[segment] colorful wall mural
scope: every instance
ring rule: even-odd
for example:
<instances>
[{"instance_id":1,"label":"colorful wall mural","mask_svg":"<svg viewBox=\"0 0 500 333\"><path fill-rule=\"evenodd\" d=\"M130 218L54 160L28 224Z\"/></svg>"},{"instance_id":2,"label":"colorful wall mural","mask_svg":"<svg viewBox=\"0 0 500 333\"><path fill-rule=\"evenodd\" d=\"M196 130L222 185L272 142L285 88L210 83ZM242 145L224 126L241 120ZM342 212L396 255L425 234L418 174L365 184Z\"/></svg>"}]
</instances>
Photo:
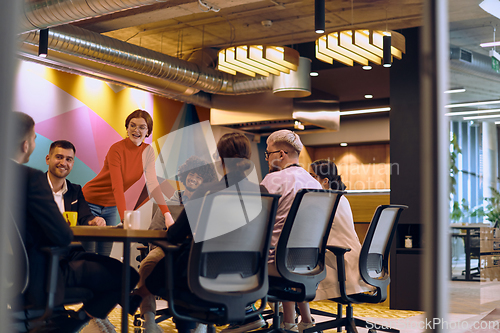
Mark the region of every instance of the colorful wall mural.
<instances>
[{"instance_id":1,"label":"colorful wall mural","mask_svg":"<svg viewBox=\"0 0 500 333\"><path fill-rule=\"evenodd\" d=\"M157 155L156 168L158 178L164 194L167 199L173 194L174 190L183 187L176 179L177 168L190 156L195 155L211 162L218 138L232 129L209 125L210 110L161 97L139 90L105 82L95 79L59 71L29 62L20 61L16 77L13 110L27 113L35 119L36 142L37 146L27 165L47 172L45 158L53 141L63 139L71 141L77 148L74 167L68 178L72 182L83 185L94 177L101 169L110 146L126 136L125 119L134 109L144 109L150 113L154 122L153 134L144 141L154 147ZM154 206L147 193L144 178L126 191L127 209L141 209L142 227L148 228ZM263 146L253 142L252 147L254 153L252 158L260 180L268 164L260 165L263 158Z\"/></svg>"}]
</instances>

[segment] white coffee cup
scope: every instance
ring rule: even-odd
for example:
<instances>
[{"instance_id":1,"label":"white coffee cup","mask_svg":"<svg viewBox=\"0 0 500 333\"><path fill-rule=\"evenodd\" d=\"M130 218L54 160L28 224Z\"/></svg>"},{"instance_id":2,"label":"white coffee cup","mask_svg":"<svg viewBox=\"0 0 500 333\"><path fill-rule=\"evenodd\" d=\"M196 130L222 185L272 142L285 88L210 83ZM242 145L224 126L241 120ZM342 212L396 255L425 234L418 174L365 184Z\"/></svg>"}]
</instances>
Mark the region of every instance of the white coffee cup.
<instances>
[{"instance_id":1,"label":"white coffee cup","mask_svg":"<svg viewBox=\"0 0 500 333\"><path fill-rule=\"evenodd\" d=\"M140 211L126 210L124 213L124 229L140 229Z\"/></svg>"}]
</instances>

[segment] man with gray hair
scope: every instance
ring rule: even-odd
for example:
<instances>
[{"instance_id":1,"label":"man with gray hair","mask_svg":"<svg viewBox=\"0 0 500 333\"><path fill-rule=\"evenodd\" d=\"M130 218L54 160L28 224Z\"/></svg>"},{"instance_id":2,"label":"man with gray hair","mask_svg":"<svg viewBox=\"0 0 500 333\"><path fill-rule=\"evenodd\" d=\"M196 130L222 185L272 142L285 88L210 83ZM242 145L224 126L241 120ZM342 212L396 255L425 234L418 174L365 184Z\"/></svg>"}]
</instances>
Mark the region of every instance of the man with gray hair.
<instances>
[{"instance_id":1,"label":"man with gray hair","mask_svg":"<svg viewBox=\"0 0 500 333\"><path fill-rule=\"evenodd\" d=\"M299 165L299 155L303 148L303 144L297 134L288 130L279 130L271 134L267 140L267 148L265 152L265 156L269 166L270 173L266 175L261 183L271 194L280 194L273 233L271 241L271 247L275 247L279 238L286 219L297 192L302 188L317 189L322 189L321 184ZM283 302L284 324L286 330L297 331L301 332L305 329L313 326L313 320L310 314L308 303L298 303L302 319L298 325L295 324L295 306L294 302ZM278 274L274 264L274 249L269 252L269 274L272 275Z\"/></svg>"}]
</instances>

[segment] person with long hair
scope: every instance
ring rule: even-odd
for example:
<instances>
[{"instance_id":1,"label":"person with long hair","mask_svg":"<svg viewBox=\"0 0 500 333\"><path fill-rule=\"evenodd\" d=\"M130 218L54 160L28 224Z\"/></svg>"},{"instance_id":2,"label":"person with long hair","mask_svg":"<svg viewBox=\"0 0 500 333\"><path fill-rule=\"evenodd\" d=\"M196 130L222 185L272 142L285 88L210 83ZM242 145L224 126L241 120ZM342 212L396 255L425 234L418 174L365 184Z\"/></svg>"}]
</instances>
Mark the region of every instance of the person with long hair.
<instances>
[{"instance_id":1,"label":"person with long hair","mask_svg":"<svg viewBox=\"0 0 500 333\"><path fill-rule=\"evenodd\" d=\"M122 222L126 208L125 192L144 175L148 191L152 195L165 217L165 223L167 227L174 222L167 206L157 179L155 167L155 154L153 148L148 144L144 143L144 139L152 134L153 126L153 121L148 112L139 109L132 112L125 120L125 126L127 133L127 137L111 146L106 156L103 168L95 178L86 183L83 189L83 193L93 214L104 218L107 225L115 225L117 221L117 212ZM109 256L113 243L105 242L98 242L94 245L86 242L84 245L87 251Z\"/></svg>"},{"instance_id":2,"label":"person with long hair","mask_svg":"<svg viewBox=\"0 0 500 333\"><path fill-rule=\"evenodd\" d=\"M329 245L347 247L352 250L345 254L346 286L347 294L351 294L360 293L372 290L368 285L364 283L359 272L359 256L361 249L361 244L355 230L352 212L348 199L342 195L337 209L327 243ZM341 190L345 190L346 186L342 181L341 177L338 173L337 167L333 161L323 159L312 162L309 169L310 175L320 182L324 189ZM315 300L320 300L340 297L340 293L338 279L336 257L331 251L327 250L325 257L325 261L327 272L327 276L320 284L316 292L316 296Z\"/></svg>"},{"instance_id":3,"label":"person with long hair","mask_svg":"<svg viewBox=\"0 0 500 333\"><path fill-rule=\"evenodd\" d=\"M248 170L254 167L250 160L251 154L251 147L249 139L244 135L240 133L227 133L221 137L217 144L217 152L214 154L215 166L218 172L223 175L222 180L209 183L204 183L199 186L186 204L186 208L182 211L174 224L167 229L167 241L171 243L180 245L180 250L175 252L174 265L177 269L174 277L176 289L190 291L187 282L187 265L193 237L186 209L197 209L189 206L194 202L196 208L200 200L194 200L202 197L209 191L213 193L224 190L231 187L243 192L252 191L260 191L267 194L267 190L258 184L254 183L247 179ZM144 298L151 294L160 294L165 285L165 258L158 262L142 287L135 290L134 293ZM187 333L194 329L196 323L180 320L176 320L176 327L179 333Z\"/></svg>"}]
</instances>

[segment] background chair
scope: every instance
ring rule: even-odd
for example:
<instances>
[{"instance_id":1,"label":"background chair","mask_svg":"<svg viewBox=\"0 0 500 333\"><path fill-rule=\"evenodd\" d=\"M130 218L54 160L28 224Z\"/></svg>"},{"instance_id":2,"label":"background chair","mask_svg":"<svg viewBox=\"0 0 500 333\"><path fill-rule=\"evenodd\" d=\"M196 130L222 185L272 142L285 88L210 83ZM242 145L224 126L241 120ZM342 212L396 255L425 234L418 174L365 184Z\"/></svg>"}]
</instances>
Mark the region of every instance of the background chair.
<instances>
[{"instance_id":1,"label":"background chair","mask_svg":"<svg viewBox=\"0 0 500 333\"><path fill-rule=\"evenodd\" d=\"M326 277L325 262L326 245L336 211L341 197L346 192L328 190L310 189L300 189L296 195L289 212L276 247L275 266L278 274L269 273L269 300L275 303L273 319L273 327L258 332L287 332L280 328L280 319L277 305L279 301L308 302L315 298L317 286Z\"/></svg>"},{"instance_id":2,"label":"background chair","mask_svg":"<svg viewBox=\"0 0 500 333\"><path fill-rule=\"evenodd\" d=\"M18 270L12 270L13 274L9 278L6 285L10 293L13 297L7 307L11 314L12 321L11 332L37 332L50 321L59 316L70 316L79 317L78 313L72 310L65 310L64 305L76 304L84 301L94 296L90 290L83 288L66 288L62 302L58 301L57 288L58 280L59 260L60 256L77 247L81 249L81 244L73 244L69 247L48 247L41 249L47 255L49 268L47 271L46 299L44 307L34 308L24 308L24 301L25 293L29 284L29 260L25 246L20 232L15 222L13 215L11 214L12 237L8 237L7 251L12 257L12 261L17 263Z\"/></svg>"},{"instance_id":3,"label":"background chair","mask_svg":"<svg viewBox=\"0 0 500 333\"><path fill-rule=\"evenodd\" d=\"M261 312L266 305L266 298L268 287L267 265L268 249L275 217L279 195L235 192L229 189L214 193L208 193L196 203L190 200L191 209L199 212L195 230L193 232L195 239L206 239L198 242L193 241L189 255L188 268L188 283L190 292L181 292L174 284L174 269L172 259L172 253L177 247L161 245L166 253L167 286L165 295L162 295L168 302L170 312L174 318L193 321L208 324L208 332L215 332L215 325L222 325L240 322ZM256 313L246 314L245 307L254 303L260 299L260 306ZM217 236L222 230L233 230L233 231Z\"/></svg>"},{"instance_id":4,"label":"background chair","mask_svg":"<svg viewBox=\"0 0 500 333\"><path fill-rule=\"evenodd\" d=\"M399 218L402 210L407 208L407 206L401 205L381 205L376 210L366 234L360 254L359 261L359 266L361 277L368 285L372 286L376 289L374 293L364 293L348 295L346 294L344 254L351 250L347 248L332 246L326 247L336 255L338 278L341 297L330 300L347 305L346 313L346 317L342 318L342 306L339 306L339 311L336 315L337 319L315 324L317 325L312 328L304 330L304 333L314 332L327 329L338 328L339 333L344 326L348 333L357 333L356 326L366 328L370 328L369 332L375 332L378 330L389 332L399 332L399 330L388 328L353 317L353 312L352 303L382 303L387 297L387 288L390 282L388 267L389 252ZM315 310L313 313L322 314L326 314Z\"/></svg>"}]
</instances>

